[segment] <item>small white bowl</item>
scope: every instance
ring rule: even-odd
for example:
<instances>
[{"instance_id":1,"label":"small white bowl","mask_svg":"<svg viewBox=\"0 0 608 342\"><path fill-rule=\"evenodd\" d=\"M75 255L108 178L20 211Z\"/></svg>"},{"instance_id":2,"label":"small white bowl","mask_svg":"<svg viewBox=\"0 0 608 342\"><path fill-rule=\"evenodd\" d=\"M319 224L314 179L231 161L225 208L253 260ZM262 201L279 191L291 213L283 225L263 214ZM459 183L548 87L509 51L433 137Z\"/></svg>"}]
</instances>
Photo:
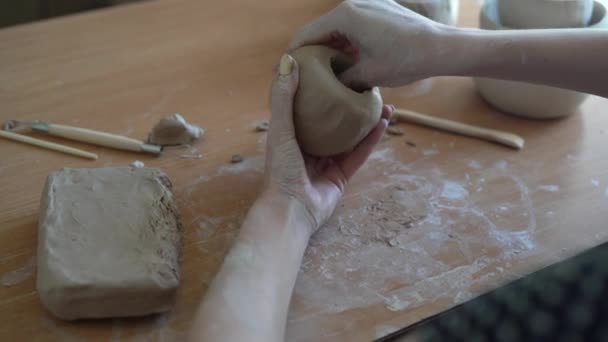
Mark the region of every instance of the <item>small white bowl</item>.
<instances>
[{"instance_id":1,"label":"small white bowl","mask_svg":"<svg viewBox=\"0 0 608 342\"><path fill-rule=\"evenodd\" d=\"M538 119L546 119L564 117L577 112L578 108L589 95L579 92L551 87L519 82L480 78L475 78L474 81L481 96L488 102L497 108L505 112L522 117ZM501 24L496 10L491 4L483 7L480 16L480 28L491 30L512 29ZM606 7L599 2L595 1L593 14L589 28L608 28L608 17Z\"/></svg>"},{"instance_id":2,"label":"small white bowl","mask_svg":"<svg viewBox=\"0 0 608 342\"><path fill-rule=\"evenodd\" d=\"M518 29L549 28L565 28L586 27L590 22L594 5L594 0L496 0L498 4L498 11L502 23L506 26Z\"/></svg>"}]
</instances>

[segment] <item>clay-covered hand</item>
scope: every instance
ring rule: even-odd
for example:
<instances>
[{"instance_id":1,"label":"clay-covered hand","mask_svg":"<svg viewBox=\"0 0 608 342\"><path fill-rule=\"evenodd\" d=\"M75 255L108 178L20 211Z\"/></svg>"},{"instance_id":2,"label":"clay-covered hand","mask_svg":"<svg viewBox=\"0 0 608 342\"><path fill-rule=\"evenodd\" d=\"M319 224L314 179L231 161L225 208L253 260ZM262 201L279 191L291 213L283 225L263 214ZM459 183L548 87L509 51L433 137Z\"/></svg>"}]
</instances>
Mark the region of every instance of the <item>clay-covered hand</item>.
<instances>
[{"instance_id":1,"label":"clay-covered hand","mask_svg":"<svg viewBox=\"0 0 608 342\"><path fill-rule=\"evenodd\" d=\"M443 62L439 61L439 57L442 53L441 45L446 27L405 8L392 0L347 0L326 14L306 26L296 34L289 46L288 51L292 51L297 48L305 45L318 44L326 45L342 51L356 58L356 64L338 77L347 85L368 87L375 86L395 87L436 75Z\"/></svg>"},{"instance_id":2,"label":"clay-covered hand","mask_svg":"<svg viewBox=\"0 0 608 342\"><path fill-rule=\"evenodd\" d=\"M298 65L290 55L284 55L279 66L279 74L272 85L271 94L271 109L272 113L267 141L265 185L264 195L291 197L299 202L304 213L310 222L311 234L328 220L334 210L345 189L346 184L367 159L382 136L388 124L388 118L391 114L393 109L389 106L384 106L381 118L376 126L371 132L353 151L334 157L327 157L321 158L304 155L301 151L296 139L293 117L293 103L298 84Z\"/></svg>"}]
</instances>

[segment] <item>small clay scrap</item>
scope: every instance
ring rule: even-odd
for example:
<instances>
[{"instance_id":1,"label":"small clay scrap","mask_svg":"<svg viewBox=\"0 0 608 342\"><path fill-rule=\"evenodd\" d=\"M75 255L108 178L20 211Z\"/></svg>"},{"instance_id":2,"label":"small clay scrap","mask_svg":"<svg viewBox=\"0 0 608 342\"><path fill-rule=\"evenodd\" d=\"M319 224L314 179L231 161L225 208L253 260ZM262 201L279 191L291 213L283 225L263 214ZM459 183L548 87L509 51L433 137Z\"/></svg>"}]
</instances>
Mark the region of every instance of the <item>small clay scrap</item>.
<instances>
[{"instance_id":1,"label":"small clay scrap","mask_svg":"<svg viewBox=\"0 0 608 342\"><path fill-rule=\"evenodd\" d=\"M237 154L236 154L231 157L231 161L230 162L234 164L239 163L241 163L244 159L241 155Z\"/></svg>"},{"instance_id":2,"label":"small clay scrap","mask_svg":"<svg viewBox=\"0 0 608 342\"><path fill-rule=\"evenodd\" d=\"M267 120L263 120L256 124L255 129L256 132L264 132L269 130L269 123Z\"/></svg>"},{"instance_id":3,"label":"small clay scrap","mask_svg":"<svg viewBox=\"0 0 608 342\"><path fill-rule=\"evenodd\" d=\"M161 119L154 127L148 137L148 143L163 146L185 145L189 144L193 141L201 138L204 134L204 130L197 126L188 123L181 115L176 113Z\"/></svg>"},{"instance_id":4,"label":"small clay scrap","mask_svg":"<svg viewBox=\"0 0 608 342\"><path fill-rule=\"evenodd\" d=\"M144 162L137 160L136 160L131 163L131 165L132 167L137 168L143 168L145 166Z\"/></svg>"},{"instance_id":5,"label":"small clay scrap","mask_svg":"<svg viewBox=\"0 0 608 342\"><path fill-rule=\"evenodd\" d=\"M396 136L402 136L404 133L403 129L399 128L401 127L393 126L389 126L386 131L388 134Z\"/></svg>"}]
</instances>

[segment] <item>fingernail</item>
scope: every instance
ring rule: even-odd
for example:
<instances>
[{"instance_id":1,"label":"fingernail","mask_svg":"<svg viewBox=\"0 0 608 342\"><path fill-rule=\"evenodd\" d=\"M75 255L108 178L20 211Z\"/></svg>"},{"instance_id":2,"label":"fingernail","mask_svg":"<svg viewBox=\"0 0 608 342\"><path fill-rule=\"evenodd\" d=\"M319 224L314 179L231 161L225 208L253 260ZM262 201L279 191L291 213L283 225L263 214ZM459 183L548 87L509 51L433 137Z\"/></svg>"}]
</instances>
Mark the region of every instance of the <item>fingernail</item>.
<instances>
[{"instance_id":1,"label":"fingernail","mask_svg":"<svg viewBox=\"0 0 608 342\"><path fill-rule=\"evenodd\" d=\"M391 113L395 111L395 106L391 104L390 107L390 109Z\"/></svg>"},{"instance_id":2,"label":"fingernail","mask_svg":"<svg viewBox=\"0 0 608 342\"><path fill-rule=\"evenodd\" d=\"M282 75L287 75L291 74L292 70L293 70L294 60L289 54L284 54L281 58L280 64L279 67L279 74Z\"/></svg>"}]
</instances>

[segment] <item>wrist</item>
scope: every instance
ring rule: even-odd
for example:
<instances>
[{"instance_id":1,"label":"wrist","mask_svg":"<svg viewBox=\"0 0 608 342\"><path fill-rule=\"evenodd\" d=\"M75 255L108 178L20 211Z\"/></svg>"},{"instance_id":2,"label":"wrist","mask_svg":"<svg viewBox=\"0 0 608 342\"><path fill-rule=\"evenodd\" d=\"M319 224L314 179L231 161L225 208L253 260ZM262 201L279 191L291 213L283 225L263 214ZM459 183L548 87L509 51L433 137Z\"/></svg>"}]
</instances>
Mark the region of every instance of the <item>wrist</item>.
<instances>
[{"instance_id":1,"label":"wrist","mask_svg":"<svg viewBox=\"0 0 608 342\"><path fill-rule=\"evenodd\" d=\"M248 212L241 230L241 237L248 239L263 241L264 244L273 244L288 245L295 248L293 250L302 250L306 247L311 236L315 229L314 223L304 205L296 198L283 191L276 189L266 189L257 198Z\"/></svg>"},{"instance_id":2,"label":"wrist","mask_svg":"<svg viewBox=\"0 0 608 342\"><path fill-rule=\"evenodd\" d=\"M280 188L274 187L269 187L260 193L255 202L253 207L259 207L273 217L289 226L289 228L296 229L305 233L307 240L317 228L317 223L315 218L305 204L304 200Z\"/></svg>"},{"instance_id":3,"label":"wrist","mask_svg":"<svg viewBox=\"0 0 608 342\"><path fill-rule=\"evenodd\" d=\"M441 52L436 55L438 59L435 64L438 66L436 76L475 76L478 68L482 67L485 60L484 53L484 44L487 44L484 38L484 32L479 30L442 25L439 29L438 37L438 41L441 47Z\"/></svg>"}]
</instances>

